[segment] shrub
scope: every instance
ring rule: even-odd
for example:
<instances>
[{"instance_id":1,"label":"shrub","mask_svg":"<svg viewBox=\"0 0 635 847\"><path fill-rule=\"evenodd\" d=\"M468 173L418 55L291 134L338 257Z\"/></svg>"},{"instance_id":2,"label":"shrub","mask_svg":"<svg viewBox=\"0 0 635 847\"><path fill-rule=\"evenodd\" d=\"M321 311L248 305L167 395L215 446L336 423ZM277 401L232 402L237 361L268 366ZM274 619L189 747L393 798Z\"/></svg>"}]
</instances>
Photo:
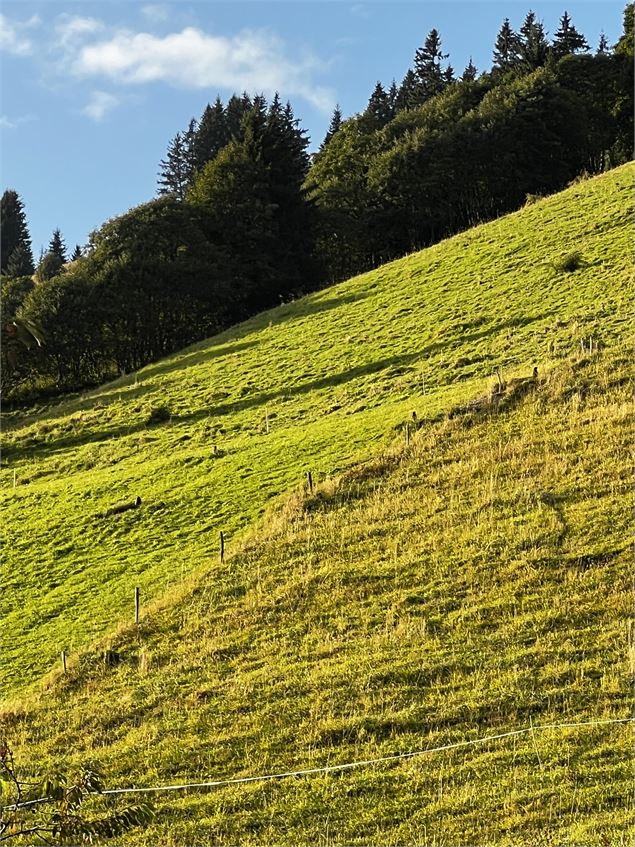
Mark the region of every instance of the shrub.
<instances>
[{"instance_id":1,"label":"shrub","mask_svg":"<svg viewBox=\"0 0 635 847\"><path fill-rule=\"evenodd\" d=\"M170 420L171 416L171 410L164 402L163 404L151 407L150 411L146 420L146 424L155 424L164 422Z\"/></svg>"},{"instance_id":2,"label":"shrub","mask_svg":"<svg viewBox=\"0 0 635 847\"><path fill-rule=\"evenodd\" d=\"M554 269L558 272L565 272L569 273L578 269L584 265L582 254L576 251L575 252L569 253L557 260L553 263Z\"/></svg>"}]
</instances>

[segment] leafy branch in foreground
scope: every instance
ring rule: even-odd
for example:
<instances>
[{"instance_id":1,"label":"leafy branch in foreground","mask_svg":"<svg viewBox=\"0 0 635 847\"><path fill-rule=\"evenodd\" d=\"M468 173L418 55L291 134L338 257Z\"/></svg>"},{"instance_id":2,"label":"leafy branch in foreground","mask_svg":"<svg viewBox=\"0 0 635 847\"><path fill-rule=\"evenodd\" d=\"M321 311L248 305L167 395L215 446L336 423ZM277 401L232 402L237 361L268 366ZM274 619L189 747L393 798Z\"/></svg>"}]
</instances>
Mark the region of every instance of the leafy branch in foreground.
<instances>
[{"instance_id":1,"label":"leafy branch in foreground","mask_svg":"<svg viewBox=\"0 0 635 847\"><path fill-rule=\"evenodd\" d=\"M85 809L86 801L103 794L104 788L100 772L94 768L83 767L71 776L58 770L38 780L28 781L17 774L12 750L3 738L0 742L0 782L4 801L0 813L0 844L25 836L38 840L30 843L57 844L97 841L119 835L134 827L148 823L154 815L152 804L146 803L129 806L120 811L103 813L99 816Z\"/></svg>"}]
</instances>

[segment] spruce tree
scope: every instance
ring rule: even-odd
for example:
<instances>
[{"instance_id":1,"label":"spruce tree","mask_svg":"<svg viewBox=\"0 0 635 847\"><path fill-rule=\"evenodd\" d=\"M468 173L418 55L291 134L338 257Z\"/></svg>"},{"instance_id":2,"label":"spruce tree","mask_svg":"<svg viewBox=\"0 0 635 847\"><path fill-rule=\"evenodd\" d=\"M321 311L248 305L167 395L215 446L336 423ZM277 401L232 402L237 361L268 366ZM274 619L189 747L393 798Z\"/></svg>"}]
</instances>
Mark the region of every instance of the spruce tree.
<instances>
[{"instance_id":1,"label":"spruce tree","mask_svg":"<svg viewBox=\"0 0 635 847\"><path fill-rule=\"evenodd\" d=\"M76 261L82 257L82 252L81 248L79 244L76 244L76 245L73 252L71 256L71 261Z\"/></svg>"},{"instance_id":2,"label":"spruce tree","mask_svg":"<svg viewBox=\"0 0 635 847\"><path fill-rule=\"evenodd\" d=\"M518 35L512 28L509 19L505 18L496 40L493 55L493 71L501 73L506 73L519 67L520 60L520 39Z\"/></svg>"},{"instance_id":3,"label":"spruce tree","mask_svg":"<svg viewBox=\"0 0 635 847\"><path fill-rule=\"evenodd\" d=\"M7 268L7 276L15 278L26 276L31 276L34 272L32 253L30 247L24 244L19 244L13 251L8 261Z\"/></svg>"},{"instance_id":4,"label":"spruce tree","mask_svg":"<svg viewBox=\"0 0 635 847\"><path fill-rule=\"evenodd\" d=\"M417 49L414 60L414 72L416 84L416 91L415 96L418 106L439 93L448 85L448 69L442 71L441 62L448 57L448 53L443 53L441 49L441 39L439 33L436 29L432 29L428 34L424 43L423 47Z\"/></svg>"},{"instance_id":5,"label":"spruce tree","mask_svg":"<svg viewBox=\"0 0 635 847\"><path fill-rule=\"evenodd\" d=\"M396 101L395 112L398 113L408 109L413 109L417 104L417 93L418 87L416 77L413 70L409 69L406 73L399 89Z\"/></svg>"},{"instance_id":6,"label":"spruce tree","mask_svg":"<svg viewBox=\"0 0 635 847\"><path fill-rule=\"evenodd\" d=\"M3 194L0 203L0 272L6 273L9 261L17 247L22 246L24 250L22 255L33 273L33 260L30 235L29 235L23 202L15 190L8 189Z\"/></svg>"},{"instance_id":7,"label":"spruce tree","mask_svg":"<svg viewBox=\"0 0 635 847\"><path fill-rule=\"evenodd\" d=\"M319 150L324 150L341 127L343 122L343 118L341 110L338 103L335 108L326 134Z\"/></svg>"},{"instance_id":8,"label":"spruce tree","mask_svg":"<svg viewBox=\"0 0 635 847\"><path fill-rule=\"evenodd\" d=\"M381 128L389 122L392 116L388 95L380 82L377 83L369 100L364 115L374 126Z\"/></svg>"},{"instance_id":9,"label":"spruce tree","mask_svg":"<svg viewBox=\"0 0 635 847\"><path fill-rule=\"evenodd\" d=\"M391 119L395 117L397 106L399 91L398 87L396 83L395 79L393 79L390 87L388 93L388 106L390 111L390 115Z\"/></svg>"},{"instance_id":10,"label":"spruce tree","mask_svg":"<svg viewBox=\"0 0 635 847\"><path fill-rule=\"evenodd\" d=\"M596 55L608 55L610 52L610 48L605 33L601 30L598 46L596 51Z\"/></svg>"},{"instance_id":11,"label":"spruce tree","mask_svg":"<svg viewBox=\"0 0 635 847\"><path fill-rule=\"evenodd\" d=\"M477 68L474 64L471 56L470 55L469 63L465 68L461 77L462 82L470 82L475 80L477 75Z\"/></svg>"},{"instance_id":12,"label":"spruce tree","mask_svg":"<svg viewBox=\"0 0 635 847\"><path fill-rule=\"evenodd\" d=\"M53 233L48 249L48 253L52 254L60 259L61 264L64 264L67 260L66 246L63 240L60 229L56 228Z\"/></svg>"},{"instance_id":13,"label":"spruce tree","mask_svg":"<svg viewBox=\"0 0 635 847\"><path fill-rule=\"evenodd\" d=\"M530 11L527 15L520 29L520 44L521 66L524 71L530 72L544 65L548 58L550 50L542 22L538 21L534 12Z\"/></svg>"},{"instance_id":14,"label":"spruce tree","mask_svg":"<svg viewBox=\"0 0 635 847\"><path fill-rule=\"evenodd\" d=\"M186 190L189 184L191 174L189 172L185 145L181 133L177 133L168 146L166 158L160 162L160 171L158 177L158 195L165 195L171 194L180 200L184 199Z\"/></svg>"},{"instance_id":15,"label":"spruce tree","mask_svg":"<svg viewBox=\"0 0 635 847\"><path fill-rule=\"evenodd\" d=\"M578 32L572 24L568 14L565 10L560 20L560 26L553 38L552 48L555 59L559 59L564 56L574 54L579 51L588 51L589 46L584 36Z\"/></svg>"},{"instance_id":16,"label":"spruce tree","mask_svg":"<svg viewBox=\"0 0 635 847\"><path fill-rule=\"evenodd\" d=\"M228 132L227 121L224 107L220 97L217 97L213 106L207 105L198 124L194 145L194 158L197 170L201 170L207 162L213 160L230 139L230 133Z\"/></svg>"}]
</instances>

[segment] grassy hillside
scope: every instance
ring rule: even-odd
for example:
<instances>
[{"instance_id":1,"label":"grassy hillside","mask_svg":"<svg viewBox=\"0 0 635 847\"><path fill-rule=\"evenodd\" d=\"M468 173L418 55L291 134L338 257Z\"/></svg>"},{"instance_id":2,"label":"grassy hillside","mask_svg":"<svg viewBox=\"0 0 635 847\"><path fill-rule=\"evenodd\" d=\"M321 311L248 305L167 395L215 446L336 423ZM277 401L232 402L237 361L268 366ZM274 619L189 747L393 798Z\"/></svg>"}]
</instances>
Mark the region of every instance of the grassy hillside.
<instances>
[{"instance_id":1,"label":"grassy hillside","mask_svg":"<svg viewBox=\"0 0 635 847\"><path fill-rule=\"evenodd\" d=\"M632 702L626 657L631 603L630 340L630 235L632 167L625 167L359 278L267 313L133 376L12 425L5 434L8 461L0 473L5 531L4 671L13 700L5 709L6 731L33 768L62 748L105 764L111 783L145 785L303 768L435 746L534 723L630 716ZM537 843L623 843L631 826L632 731L627 725L554 731L342 774L225 789L206 795L162 798L157 823L130 843ZM508 380L539 367L539 379L506 391L496 415L490 406L464 413L466 403L488 389L496 364ZM54 665L61 649L69 650L70 674L52 672L43 691L38 679ZM142 586L143 612L139 629L130 625L134 585ZM407 448L399 432L414 410L419 428ZM99 656L105 645L120 652L122 664L107 670ZM106 517L109 508L142 496L141 508ZM218 531L228 535L228 559L218 562ZM578 250L580 268L565 271L562 258ZM600 351L583 354L579 341L592 336ZM318 484L312 495L301 486L308 469ZM239 534L268 509L249 539ZM150 423L163 406L172 419Z\"/></svg>"}]
</instances>

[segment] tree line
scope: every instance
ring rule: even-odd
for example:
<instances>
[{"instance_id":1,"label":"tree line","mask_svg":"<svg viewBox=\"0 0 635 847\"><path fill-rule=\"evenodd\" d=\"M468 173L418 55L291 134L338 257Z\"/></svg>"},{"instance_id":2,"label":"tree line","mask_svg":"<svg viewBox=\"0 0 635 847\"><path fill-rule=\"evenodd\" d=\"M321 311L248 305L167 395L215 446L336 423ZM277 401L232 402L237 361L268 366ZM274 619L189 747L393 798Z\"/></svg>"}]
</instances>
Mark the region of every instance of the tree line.
<instances>
[{"instance_id":1,"label":"tree line","mask_svg":"<svg viewBox=\"0 0 635 847\"><path fill-rule=\"evenodd\" d=\"M603 35L594 52L565 11L552 41L532 11L516 33L506 18L495 40L491 69L480 72L471 61L457 77L436 28L430 31L400 84L376 84L363 111L347 119L337 107L318 152L308 155L309 141L289 102L245 94L215 101L173 137L159 166L157 198L107 222L69 257L59 228L35 268L23 203L14 190L2 196L2 284L3 336L19 327L21 336L44 340L44 346L3 344L3 394L16 397L73 389L128 372L263 309L433 243L457 231L516 209L531 197L559 190L580 174L600 172L632 158L633 110L633 4L625 8L623 35L611 48Z\"/></svg>"}]
</instances>

